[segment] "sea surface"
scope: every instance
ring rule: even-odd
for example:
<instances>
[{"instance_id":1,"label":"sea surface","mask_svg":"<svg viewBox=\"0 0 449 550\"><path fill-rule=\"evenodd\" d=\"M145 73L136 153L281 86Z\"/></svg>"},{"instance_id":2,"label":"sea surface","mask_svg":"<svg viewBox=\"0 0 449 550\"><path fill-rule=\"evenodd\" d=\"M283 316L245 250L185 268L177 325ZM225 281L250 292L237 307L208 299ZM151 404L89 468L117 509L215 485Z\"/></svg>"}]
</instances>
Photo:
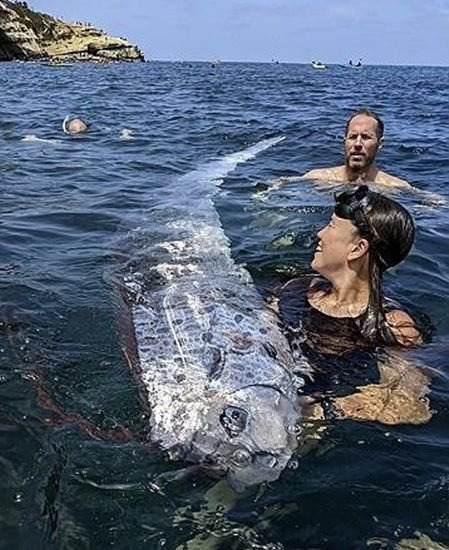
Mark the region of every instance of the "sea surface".
<instances>
[{"instance_id":1,"label":"sea surface","mask_svg":"<svg viewBox=\"0 0 449 550\"><path fill-rule=\"evenodd\" d=\"M425 536L449 546L449 207L449 116L449 68L368 66L356 70L336 65L323 72L298 64L227 64L153 62L137 65L49 67L37 64L2 63L0 71L0 550L174 549L190 540L189 547L279 550L393 548L403 539ZM273 284L295 272L309 273L316 232L329 218L334 190L305 182L269 192L272 179L342 162L342 135L348 114L362 105L377 110L385 119L387 143L379 155L379 167L410 181L416 190L395 196L413 212L417 227L416 245L407 260L385 278L386 291L416 315L427 319L432 341L406 356L408 360L424 365L432 377L430 398L434 415L429 424L392 426L348 421L334 423L325 439L299 461L298 468L285 470L278 481L231 499L205 474L186 477L156 449L120 435L144 433L149 420L140 404L136 383L123 356L107 272L134 251L122 249L129 235L144 224L147 234L159 230L150 209L179 178L271 136L286 136L283 141L236 167L223 181L215 202L236 262L247 265L257 285ZM60 127L66 114L84 116L92 124L85 136L66 136Z\"/></svg>"}]
</instances>

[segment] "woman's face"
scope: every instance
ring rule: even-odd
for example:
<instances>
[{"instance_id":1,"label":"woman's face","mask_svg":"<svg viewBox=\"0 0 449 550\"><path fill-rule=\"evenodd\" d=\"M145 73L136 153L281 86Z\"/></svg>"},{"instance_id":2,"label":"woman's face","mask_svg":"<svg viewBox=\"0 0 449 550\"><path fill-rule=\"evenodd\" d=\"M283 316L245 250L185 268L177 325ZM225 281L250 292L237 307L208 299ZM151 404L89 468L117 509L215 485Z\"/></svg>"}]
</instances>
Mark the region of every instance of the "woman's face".
<instances>
[{"instance_id":1,"label":"woman's face","mask_svg":"<svg viewBox=\"0 0 449 550\"><path fill-rule=\"evenodd\" d=\"M317 234L319 240L311 266L315 270L323 276L328 278L337 273L341 272L348 264L349 256L354 249L355 243L361 238L357 236L356 228L351 221L346 219L340 218L333 214L329 223L322 229Z\"/></svg>"}]
</instances>

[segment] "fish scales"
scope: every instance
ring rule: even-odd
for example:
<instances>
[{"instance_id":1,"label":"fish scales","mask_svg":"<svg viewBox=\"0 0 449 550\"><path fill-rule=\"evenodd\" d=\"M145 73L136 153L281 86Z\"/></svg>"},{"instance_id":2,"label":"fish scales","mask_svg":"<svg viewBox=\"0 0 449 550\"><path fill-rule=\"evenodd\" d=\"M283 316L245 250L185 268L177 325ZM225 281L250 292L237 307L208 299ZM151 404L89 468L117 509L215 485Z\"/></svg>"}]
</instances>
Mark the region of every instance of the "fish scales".
<instances>
[{"instance_id":1,"label":"fish scales","mask_svg":"<svg viewBox=\"0 0 449 550\"><path fill-rule=\"evenodd\" d=\"M295 428L302 416L298 394L308 370L306 363L298 364L280 327L277 316L266 305L254 285L248 272L233 261L228 240L223 231L211 198L224 175L238 164L253 157L256 153L276 143L273 138L194 173L181 181L187 188L181 199L189 205L170 207L170 201L180 201L180 190L170 189L154 213L161 227L159 241L144 229L139 229L140 250L133 274L127 281L136 296L132 311L141 377L146 389L151 411L151 437L172 456L207 465L225 473L234 487L241 488L253 483L276 479L293 454L296 444ZM144 258L152 258L149 265Z\"/></svg>"}]
</instances>

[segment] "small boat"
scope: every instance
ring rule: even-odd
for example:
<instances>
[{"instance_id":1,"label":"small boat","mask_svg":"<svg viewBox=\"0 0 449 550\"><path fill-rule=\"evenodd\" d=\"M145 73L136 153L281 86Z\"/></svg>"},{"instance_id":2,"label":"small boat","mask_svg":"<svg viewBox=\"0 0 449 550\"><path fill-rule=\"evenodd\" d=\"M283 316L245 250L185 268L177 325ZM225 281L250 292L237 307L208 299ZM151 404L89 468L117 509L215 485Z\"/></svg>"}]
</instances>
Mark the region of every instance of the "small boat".
<instances>
[{"instance_id":1,"label":"small boat","mask_svg":"<svg viewBox=\"0 0 449 550\"><path fill-rule=\"evenodd\" d=\"M358 61L354 62L353 62L351 58L349 61L349 66L354 68L358 68L362 66L362 58L359 58Z\"/></svg>"},{"instance_id":2,"label":"small boat","mask_svg":"<svg viewBox=\"0 0 449 550\"><path fill-rule=\"evenodd\" d=\"M50 62L46 62L42 63L42 65L50 67L58 67L56 68L70 67L74 65L74 63L70 62L56 62L48 61Z\"/></svg>"},{"instance_id":3,"label":"small boat","mask_svg":"<svg viewBox=\"0 0 449 550\"><path fill-rule=\"evenodd\" d=\"M320 61L312 61L312 67L315 69L327 69L327 65L323 63Z\"/></svg>"}]
</instances>

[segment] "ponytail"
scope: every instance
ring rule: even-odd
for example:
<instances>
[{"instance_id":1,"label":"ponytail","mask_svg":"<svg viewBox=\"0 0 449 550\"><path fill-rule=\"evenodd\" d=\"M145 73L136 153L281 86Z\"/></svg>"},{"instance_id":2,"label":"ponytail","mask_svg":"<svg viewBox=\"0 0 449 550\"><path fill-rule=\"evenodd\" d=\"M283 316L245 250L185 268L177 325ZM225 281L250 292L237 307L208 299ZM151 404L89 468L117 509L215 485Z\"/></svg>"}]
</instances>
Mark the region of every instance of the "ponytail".
<instances>
[{"instance_id":1,"label":"ponytail","mask_svg":"<svg viewBox=\"0 0 449 550\"><path fill-rule=\"evenodd\" d=\"M369 342L374 344L393 345L398 343L388 324L384 307L384 296L382 288L383 278L383 271L380 267L375 254L370 254L369 261L369 272L370 276L369 291L369 297L367 309L360 319L360 331L364 338Z\"/></svg>"}]
</instances>

